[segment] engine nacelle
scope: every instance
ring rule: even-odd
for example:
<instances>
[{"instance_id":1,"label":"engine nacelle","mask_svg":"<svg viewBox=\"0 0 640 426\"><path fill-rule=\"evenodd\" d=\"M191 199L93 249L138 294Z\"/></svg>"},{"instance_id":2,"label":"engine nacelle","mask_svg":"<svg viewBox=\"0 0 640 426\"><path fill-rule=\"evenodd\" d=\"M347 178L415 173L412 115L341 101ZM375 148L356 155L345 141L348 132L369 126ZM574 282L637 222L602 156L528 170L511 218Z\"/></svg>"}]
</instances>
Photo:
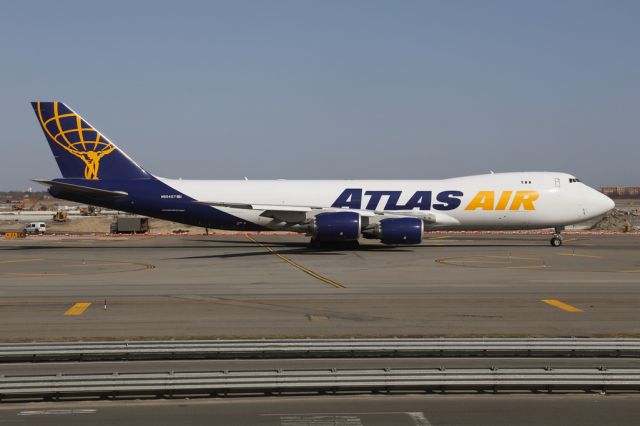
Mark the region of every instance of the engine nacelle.
<instances>
[{"instance_id":1,"label":"engine nacelle","mask_svg":"<svg viewBox=\"0 0 640 426\"><path fill-rule=\"evenodd\" d=\"M357 241L360 234L361 226L361 218L359 214L355 212L344 211L346 212L332 212L320 213L315 216L314 221L311 227L311 236L318 241L334 242L349 241Z\"/></svg>"},{"instance_id":2,"label":"engine nacelle","mask_svg":"<svg viewBox=\"0 0 640 426\"><path fill-rule=\"evenodd\" d=\"M419 244L422 240L424 229L423 219L419 218L405 217L407 218L390 218L381 220L379 224L363 231L364 238L380 239L382 243L391 245L398 244Z\"/></svg>"}]
</instances>

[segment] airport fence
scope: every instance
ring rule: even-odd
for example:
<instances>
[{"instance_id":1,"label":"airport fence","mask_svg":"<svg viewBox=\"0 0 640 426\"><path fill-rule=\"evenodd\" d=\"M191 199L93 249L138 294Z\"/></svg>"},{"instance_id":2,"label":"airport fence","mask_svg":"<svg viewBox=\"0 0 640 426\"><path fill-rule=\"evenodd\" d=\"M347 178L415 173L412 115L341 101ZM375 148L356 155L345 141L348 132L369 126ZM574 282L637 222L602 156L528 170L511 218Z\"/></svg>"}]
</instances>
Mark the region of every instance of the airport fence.
<instances>
[{"instance_id":1,"label":"airport fence","mask_svg":"<svg viewBox=\"0 0 640 426\"><path fill-rule=\"evenodd\" d=\"M640 339L556 338L501 339L497 338L459 339L430 338L414 339L393 338L389 339L321 339L243 340L154 341L77 342L0 344L0 362L93 361L115 360L184 359L314 358L377 357L640 357Z\"/></svg>"},{"instance_id":2,"label":"airport fence","mask_svg":"<svg viewBox=\"0 0 640 426\"><path fill-rule=\"evenodd\" d=\"M108 397L121 398L192 396L264 395L320 393L362 393L377 392L400 393L433 392L506 392L529 391L564 392L587 391L610 392L638 392L640 388L640 369L475 369L365 369L229 371L70 375L12 376L0 377L0 397L2 401Z\"/></svg>"}]
</instances>

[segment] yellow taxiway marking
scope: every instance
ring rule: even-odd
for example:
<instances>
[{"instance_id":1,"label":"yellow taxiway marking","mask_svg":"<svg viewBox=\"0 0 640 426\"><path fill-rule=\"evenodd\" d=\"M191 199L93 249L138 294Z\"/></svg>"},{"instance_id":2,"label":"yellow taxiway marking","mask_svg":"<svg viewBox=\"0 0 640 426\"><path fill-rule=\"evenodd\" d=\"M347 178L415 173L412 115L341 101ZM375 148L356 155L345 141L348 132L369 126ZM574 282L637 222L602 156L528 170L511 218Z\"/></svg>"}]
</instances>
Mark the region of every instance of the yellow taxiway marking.
<instances>
[{"instance_id":1,"label":"yellow taxiway marking","mask_svg":"<svg viewBox=\"0 0 640 426\"><path fill-rule=\"evenodd\" d=\"M119 264L126 263L124 262L120 262L114 263L116 262L104 263L98 263L84 262L86 263L76 264L65 264L62 266L69 267L86 267L107 266L113 266Z\"/></svg>"},{"instance_id":2,"label":"yellow taxiway marking","mask_svg":"<svg viewBox=\"0 0 640 426\"><path fill-rule=\"evenodd\" d=\"M542 260L538 258L523 257L511 256L492 255L484 256L484 257L491 258L509 259L524 260ZM480 256L479 256L477 257L482 257Z\"/></svg>"},{"instance_id":3,"label":"yellow taxiway marking","mask_svg":"<svg viewBox=\"0 0 640 426\"><path fill-rule=\"evenodd\" d=\"M640 269L635 269L633 270L622 270L618 272L627 273L640 273Z\"/></svg>"},{"instance_id":4,"label":"yellow taxiway marking","mask_svg":"<svg viewBox=\"0 0 640 426\"><path fill-rule=\"evenodd\" d=\"M308 315L308 318L309 320L314 322L329 321L329 317L321 315Z\"/></svg>"},{"instance_id":5,"label":"yellow taxiway marking","mask_svg":"<svg viewBox=\"0 0 640 426\"><path fill-rule=\"evenodd\" d=\"M602 258L602 256L592 255L585 254L569 253L561 253L558 255L563 256L572 256L576 257L595 258Z\"/></svg>"},{"instance_id":6,"label":"yellow taxiway marking","mask_svg":"<svg viewBox=\"0 0 640 426\"><path fill-rule=\"evenodd\" d=\"M434 236L436 237L431 237L427 239L433 240L442 239L446 239L450 237L448 236Z\"/></svg>"},{"instance_id":7,"label":"yellow taxiway marking","mask_svg":"<svg viewBox=\"0 0 640 426\"><path fill-rule=\"evenodd\" d=\"M82 315L87 308L93 303L89 302L79 302L77 303L76 303L64 313L64 315L73 316Z\"/></svg>"},{"instance_id":8,"label":"yellow taxiway marking","mask_svg":"<svg viewBox=\"0 0 640 426\"><path fill-rule=\"evenodd\" d=\"M547 267L544 265L526 265L524 266L514 266L504 267L501 269L543 269Z\"/></svg>"},{"instance_id":9,"label":"yellow taxiway marking","mask_svg":"<svg viewBox=\"0 0 640 426\"><path fill-rule=\"evenodd\" d=\"M458 266L466 266L472 264L489 265L503 270L518 269L544 269L548 267L544 264L528 265L513 265L514 264L513 260L525 260L542 262L542 259L538 258L512 256L490 255L488 256L470 256L469 258L461 257L440 258L435 260L436 263ZM499 266L501 265L512 265L514 266ZM489 259L497 259L495 260L487 260Z\"/></svg>"},{"instance_id":10,"label":"yellow taxiway marking","mask_svg":"<svg viewBox=\"0 0 640 426\"><path fill-rule=\"evenodd\" d=\"M26 259L22 259L6 260L1 260L0 263L1 264L20 263L38 261L43 259L40 258L30 258Z\"/></svg>"},{"instance_id":11,"label":"yellow taxiway marking","mask_svg":"<svg viewBox=\"0 0 640 426\"><path fill-rule=\"evenodd\" d=\"M34 276L64 276L69 275L66 273L49 273L45 272L41 273L31 272L10 272L6 275L23 276L27 277Z\"/></svg>"},{"instance_id":12,"label":"yellow taxiway marking","mask_svg":"<svg viewBox=\"0 0 640 426\"><path fill-rule=\"evenodd\" d=\"M562 242L566 242L564 243L569 242L576 241L579 239L577 238L566 238L562 240L564 241Z\"/></svg>"},{"instance_id":13,"label":"yellow taxiway marking","mask_svg":"<svg viewBox=\"0 0 640 426\"><path fill-rule=\"evenodd\" d=\"M314 272L286 256L282 255L274 250L270 247L264 244L259 242L249 235L245 234L246 238L264 248L271 253L275 255L282 260L295 267L301 270L311 276L325 283L337 288L344 288L346 287L334 281L324 277Z\"/></svg>"},{"instance_id":14,"label":"yellow taxiway marking","mask_svg":"<svg viewBox=\"0 0 640 426\"><path fill-rule=\"evenodd\" d=\"M583 312L583 310L555 299L545 299L541 301L543 302L560 309L569 312Z\"/></svg>"}]
</instances>

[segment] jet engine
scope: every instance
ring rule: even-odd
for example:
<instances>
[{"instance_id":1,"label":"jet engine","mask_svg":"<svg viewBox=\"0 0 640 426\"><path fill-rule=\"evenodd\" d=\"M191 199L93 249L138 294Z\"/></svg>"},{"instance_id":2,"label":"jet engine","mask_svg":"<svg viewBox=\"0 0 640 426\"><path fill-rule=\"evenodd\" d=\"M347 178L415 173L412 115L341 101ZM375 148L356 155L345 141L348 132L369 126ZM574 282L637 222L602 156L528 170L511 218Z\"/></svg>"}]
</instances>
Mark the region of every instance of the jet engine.
<instances>
[{"instance_id":1,"label":"jet engine","mask_svg":"<svg viewBox=\"0 0 640 426\"><path fill-rule=\"evenodd\" d=\"M382 243L391 245L400 244L419 244L422 240L424 228L423 220L420 218L407 217L403 218L390 218L381 220L378 224L363 230L363 237L371 239L380 239Z\"/></svg>"},{"instance_id":2,"label":"jet engine","mask_svg":"<svg viewBox=\"0 0 640 426\"><path fill-rule=\"evenodd\" d=\"M346 212L329 212L321 213L316 215L310 229L311 234L313 239L317 241L332 242L357 241L361 228L361 218L358 213L345 211Z\"/></svg>"}]
</instances>

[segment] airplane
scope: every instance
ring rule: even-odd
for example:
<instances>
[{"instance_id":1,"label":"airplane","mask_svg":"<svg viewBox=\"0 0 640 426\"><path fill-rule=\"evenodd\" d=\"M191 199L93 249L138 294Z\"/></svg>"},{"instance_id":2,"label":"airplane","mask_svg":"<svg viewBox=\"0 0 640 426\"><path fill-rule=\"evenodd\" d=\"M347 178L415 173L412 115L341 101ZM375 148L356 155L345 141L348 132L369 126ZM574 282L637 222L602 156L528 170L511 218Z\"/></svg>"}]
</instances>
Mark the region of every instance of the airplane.
<instances>
[{"instance_id":1,"label":"airplane","mask_svg":"<svg viewBox=\"0 0 640 426\"><path fill-rule=\"evenodd\" d=\"M205 228L241 231L291 231L307 234L312 248L334 243L356 248L359 238L374 239L388 245L421 244L425 232L440 230L516 230L554 228L550 244L556 248L562 244L561 232L565 226L598 217L614 208L614 202L602 193L587 186L571 174L555 172L524 172L494 173L437 180L246 180L189 180L158 177L145 170L94 127L62 102L32 102L33 108L62 174L62 179L33 179L47 186L50 194L58 198Z\"/></svg>"}]
</instances>

